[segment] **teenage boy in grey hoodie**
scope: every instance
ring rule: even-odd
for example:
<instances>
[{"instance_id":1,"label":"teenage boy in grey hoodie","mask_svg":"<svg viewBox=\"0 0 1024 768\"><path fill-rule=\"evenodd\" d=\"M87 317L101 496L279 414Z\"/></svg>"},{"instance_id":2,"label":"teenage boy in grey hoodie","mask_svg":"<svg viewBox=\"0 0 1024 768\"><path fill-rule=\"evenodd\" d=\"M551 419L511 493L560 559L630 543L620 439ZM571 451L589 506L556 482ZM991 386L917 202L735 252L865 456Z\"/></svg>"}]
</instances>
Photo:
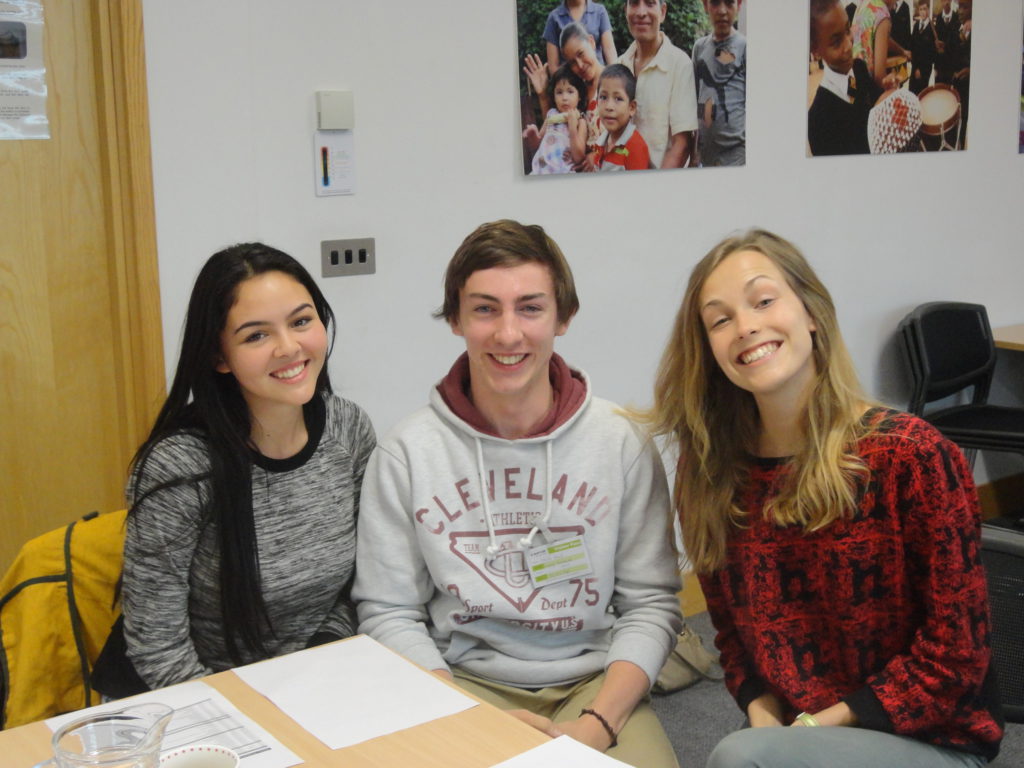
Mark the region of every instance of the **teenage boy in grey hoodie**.
<instances>
[{"instance_id":1,"label":"teenage boy in grey hoodie","mask_svg":"<svg viewBox=\"0 0 1024 768\"><path fill-rule=\"evenodd\" d=\"M676 559L669 541L670 502L664 470L652 442L611 403L592 396L586 374L571 368L553 351L554 339L566 332L579 306L571 272L560 250L541 228L504 220L482 225L465 239L447 267L442 316L467 348L430 394L430 404L398 424L371 456L362 487L355 588L361 631L474 693L552 735L565 733L624 762L646 768L676 767L675 755L646 697L681 627Z\"/></svg>"}]
</instances>

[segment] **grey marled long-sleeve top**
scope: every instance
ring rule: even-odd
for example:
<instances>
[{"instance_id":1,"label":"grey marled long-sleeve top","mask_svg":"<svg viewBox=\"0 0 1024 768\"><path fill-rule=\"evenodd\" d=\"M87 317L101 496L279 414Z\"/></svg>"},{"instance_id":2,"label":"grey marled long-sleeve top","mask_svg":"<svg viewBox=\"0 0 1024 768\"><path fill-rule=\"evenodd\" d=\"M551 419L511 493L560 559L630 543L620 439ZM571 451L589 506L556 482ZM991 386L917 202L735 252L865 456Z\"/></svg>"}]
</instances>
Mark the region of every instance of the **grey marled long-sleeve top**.
<instances>
[{"instance_id":1,"label":"grey marled long-sleeve top","mask_svg":"<svg viewBox=\"0 0 1024 768\"><path fill-rule=\"evenodd\" d=\"M357 624L348 593L355 562L355 527L363 470L376 441L368 416L355 404L334 396L314 399L306 410L308 444L297 456L277 461L254 454L252 469L253 508L263 597L273 630L262 638L271 657L302 649L317 631L343 637L354 634ZM203 507L210 495L207 480L163 489L147 497L128 518L124 555L123 607L128 655L142 678L154 689L235 666L226 651L221 613L215 526L202 527ZM202 439L180 432L154 446L134 496L171 479L206 474L210 461ZM254 655L243 658L247 662L259 660Z\"/></svg>"}]
</instances>

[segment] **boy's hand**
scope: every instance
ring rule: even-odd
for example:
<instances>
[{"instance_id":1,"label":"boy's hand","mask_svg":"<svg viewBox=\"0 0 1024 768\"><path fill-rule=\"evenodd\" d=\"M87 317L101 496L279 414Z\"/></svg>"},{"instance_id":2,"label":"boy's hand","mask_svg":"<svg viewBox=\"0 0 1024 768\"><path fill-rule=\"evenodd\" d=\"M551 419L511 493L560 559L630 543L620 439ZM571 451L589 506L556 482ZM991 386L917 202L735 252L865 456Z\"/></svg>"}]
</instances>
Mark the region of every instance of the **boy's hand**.
<instances>
[{"instance_id":1,"label":"boy's hand","mask_svg":"<svg viewBox=\"0 0 1024 768\"><path fill-rule=\"evenodd\" d=\"M586 154L581 162L574 166L574 170L577 172L592 172L596 170L596 151L591 151Z\"/></svg>"},{"instance_id":2,"label":"boy's hand","mask_svg":"<svg viewBox=\"0 0 1024 768\"><path fill-rule=\"evenodd\" d=\"M506 711L511 715L552 738L556 738L562 735L566 735L600 752L606 751L609 747L609 736L599 722L594 718L587 716L557 724L548 718L523 709Z\"/></svg>"},{"instance_id":3,"label":"boy's hand","mask_svg":"<svg viewBox=\"0 0 1024 768\"><path fill-rule=\"evenodd\" d=\"M553 723L549 718L536 714L524 709L517 709L513 710L506 710L506 713L516 718L530 726L538 730L552 738L556 738L563 734L562 730Z\"/></svg>"},{"instance_id":4,"label":"boy's hand","mask_svg":"<svg viewBox=\"0 0 1024 768\"><path fill-rule=\"evenodd\" d=\"M610 748L610 738L607 732L597 719L589 715L561 723L556 726L564 734L600 752L604 752Z\"/></svg>"}]
</instances>

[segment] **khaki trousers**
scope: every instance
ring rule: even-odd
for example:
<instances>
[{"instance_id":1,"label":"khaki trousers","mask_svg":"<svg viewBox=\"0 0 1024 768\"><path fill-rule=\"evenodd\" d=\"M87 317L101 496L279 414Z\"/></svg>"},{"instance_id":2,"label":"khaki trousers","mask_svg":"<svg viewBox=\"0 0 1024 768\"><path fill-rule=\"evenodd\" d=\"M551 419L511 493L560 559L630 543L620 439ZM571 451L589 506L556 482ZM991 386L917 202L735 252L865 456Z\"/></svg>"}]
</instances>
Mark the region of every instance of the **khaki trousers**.
<instances>
[{"instance_id":1,"label":"khaki trousers","mask_svg":"<svg viewBox=\"0 0 1024 768\"><path fill-rule=\"evenodd\" d=\"M534 690L513 687L483 679L453 668L454 680L459 686L483 700L501 709L523 709L549 718L556 723L574 720L579 717L581 709L590 705L604 681L604 673L597 673L574 683ZM646 697L637 706L618 736L618 745L608 750L607 755L637 768L679 768L674 751L650 703Z\"/></svg>"}]
</instances>

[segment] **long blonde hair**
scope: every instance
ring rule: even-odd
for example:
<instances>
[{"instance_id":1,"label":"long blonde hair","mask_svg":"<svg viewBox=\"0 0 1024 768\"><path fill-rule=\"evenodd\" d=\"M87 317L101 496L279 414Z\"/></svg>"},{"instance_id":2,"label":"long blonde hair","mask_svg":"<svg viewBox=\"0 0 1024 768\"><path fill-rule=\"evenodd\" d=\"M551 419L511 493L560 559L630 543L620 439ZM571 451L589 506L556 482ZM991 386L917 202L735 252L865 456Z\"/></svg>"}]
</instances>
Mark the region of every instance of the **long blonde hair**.
<instances>
[{"instance_id":1,"label":"long blonde hair","mask_svg":"<svg viewBox=\"0 0 1024 768\"><path fill-rule=\"evenodd\" d=\"M757 443L761 423L753 395L731 383L714 360L700 313L700 294L709 275L731 254L746 250L757 251L771 260L781 271L814 322L813 351L816 375L801 426L805 439L804 448L792 459L794 470L790 480L766 506L764 515L779 525L799 524L807 531L817 530L854 511L860 486L867 477L867 469L853 450L855 442L868 431L861 421L866 401L839 330L832 298L796 247L785 239L764 230L754 229L730 236L716 246L694 267L656 378L654 407L638 416L655 434L671 435L680 452L673 499L680 517L686 553L697 572L705 573L723 566L730 528L741 524L746 512L737 506L737 492L744 482L749 458Z\"/></svg>"}]
</instances>

